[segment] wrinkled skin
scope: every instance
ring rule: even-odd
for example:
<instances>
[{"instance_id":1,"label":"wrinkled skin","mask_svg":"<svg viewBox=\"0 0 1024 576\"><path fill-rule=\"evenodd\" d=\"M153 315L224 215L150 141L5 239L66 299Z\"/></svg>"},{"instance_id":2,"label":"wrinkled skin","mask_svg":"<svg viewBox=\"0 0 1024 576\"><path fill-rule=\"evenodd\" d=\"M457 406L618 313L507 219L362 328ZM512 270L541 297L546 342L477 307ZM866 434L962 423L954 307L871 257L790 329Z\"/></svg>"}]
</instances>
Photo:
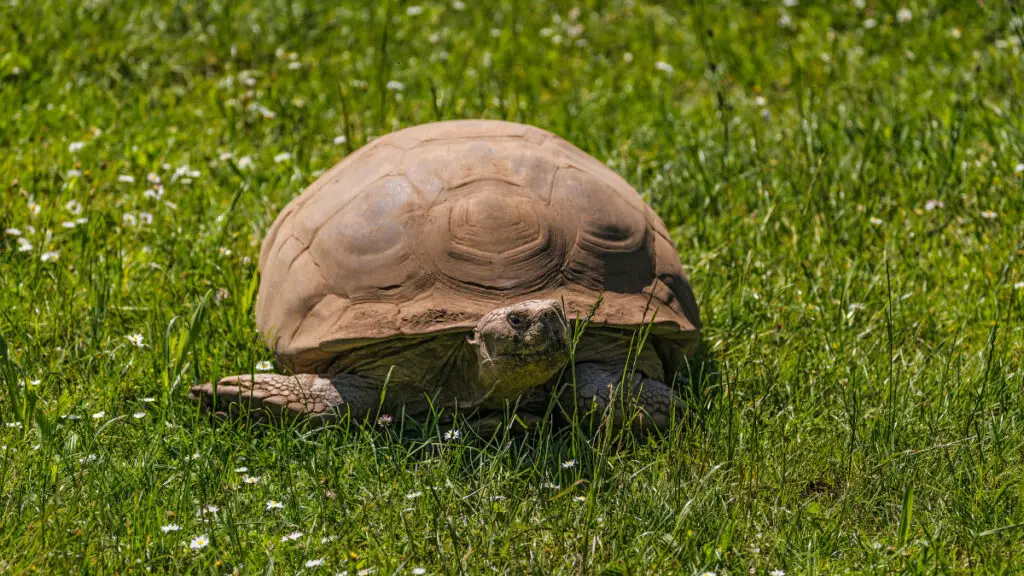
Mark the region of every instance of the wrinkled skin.
<instances>
[{"instance_id":1,"label":"wrinkled skin","mask_svg":"<svg viewBox=\"0 0 1024 576\"><path fill-rule=\"evenodd\" d=\"M639 372L625 373L628 348L618 344L610 357L576 363L575 372L574 385L557 385L567 363L570 333L561 304L553 300L528 300L493 310L482 317L470 335L452 345L465 347L451 354L464 360L452 365L457 373L437 377L450 385L436 391L428 402L400 390L382 396L379 379L359 374L262 374L234 376L191 388L193 401L223 417L238 417L248 410L255 418L279 419L294 415L316 423L330 422L346 414L355 421L371 419L382 413L403 413L414 416L432 405L436 409L493 411L516 405L524 422L536 423L545 412L552 394L557 392L564 414L592 415L617 427L624 426L639 430L665 429L681 408L681 403L670 387ZM495 419L485 417L480 428L493 431Z\"/></svg>"}]
</instances>

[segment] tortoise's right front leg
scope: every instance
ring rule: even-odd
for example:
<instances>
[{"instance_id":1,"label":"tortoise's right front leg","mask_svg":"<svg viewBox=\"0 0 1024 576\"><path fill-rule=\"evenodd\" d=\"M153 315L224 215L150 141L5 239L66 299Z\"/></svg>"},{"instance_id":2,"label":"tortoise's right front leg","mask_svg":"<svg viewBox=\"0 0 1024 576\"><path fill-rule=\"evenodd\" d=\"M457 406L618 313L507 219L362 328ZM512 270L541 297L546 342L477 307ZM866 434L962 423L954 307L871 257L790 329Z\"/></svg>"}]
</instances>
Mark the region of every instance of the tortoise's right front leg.
<instances>
[{"instance_id":1,"label":"tortoise's right front leg","mask_svg":"<svg viewBox=\"0 0 1024 576\"><path fill-rule=\"evenodd\" d=\"M208 383L191 388L190 399L222 418L236 418L245 413L253 419L277 421L293 418L305 419L315 424L331 423L347 413L353 421L360 422L377 414L380 401L380 389L365 378L357 375L343 374L328 378L312 374L285 375L279 374L232 375L215 383Z\"/></svg>"}]
</instances>

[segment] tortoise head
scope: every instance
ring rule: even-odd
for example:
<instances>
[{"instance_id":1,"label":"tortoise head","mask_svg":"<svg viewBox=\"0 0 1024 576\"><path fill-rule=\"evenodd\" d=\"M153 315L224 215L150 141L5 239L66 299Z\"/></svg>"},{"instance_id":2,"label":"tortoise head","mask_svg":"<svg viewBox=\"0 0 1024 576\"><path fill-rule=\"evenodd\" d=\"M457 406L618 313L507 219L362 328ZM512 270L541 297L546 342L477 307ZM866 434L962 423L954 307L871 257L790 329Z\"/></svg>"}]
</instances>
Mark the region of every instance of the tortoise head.
<instances>
[{"instance_id":1,"label":"tortoise head","mask_svg":"<svg viewBox=\"0 0 1024 576\"><path fill-rule=\"evenodd\" d=\"M569 332L562 304L553 300L529 300L495 309L484 315L478 323L468 341L476 349L481 383L493 399L515 398L520 393L543 384L557 374L566 363L568 355Z\"/></svg>"}]
</instances>

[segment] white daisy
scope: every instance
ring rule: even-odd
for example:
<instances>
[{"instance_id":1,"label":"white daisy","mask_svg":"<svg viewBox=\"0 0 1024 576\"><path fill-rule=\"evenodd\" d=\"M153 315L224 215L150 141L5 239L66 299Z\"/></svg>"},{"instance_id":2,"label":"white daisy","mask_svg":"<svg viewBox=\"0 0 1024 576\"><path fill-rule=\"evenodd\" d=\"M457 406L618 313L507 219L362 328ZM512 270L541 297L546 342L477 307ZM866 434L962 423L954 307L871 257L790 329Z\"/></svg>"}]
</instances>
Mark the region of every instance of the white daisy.
<instances>
[{"instance_id":1,"label":"white daisy","mask_svg":"<svg viewBox=\"0 0 1024 576\"><path fill-rule=\"evenodd\" d=\"M135 178L133 176L125 174L122 174L118 176L118 182L125 183L133 183L135 182Z\"/></svg>"},{"instance_id":2,"label":"white daisy","mask_svg":"<svg viewBox=\"0 0 1024 576\"><path fill-rule=\"evenodd\" d=\"M337 145L345 144L347 142L347 138L345 135L341 135L334 138L333 141L334 144Z\"/></svg>"},{"instance_id":3,"label":"white daisy","mask_svg":"<svg viewBox=\"0 0 1024 576\"><path fill-rule=\"evenodd\" d=\"M461 436L461 432L457 429L445 431L444 438L447 441L458 440Z\"/></svg>"},{"instance_id":4,"label":"white daisy","mask_svg":"<svg viewBox=\"0 0 1024 576\"><path fill-rule=\"evenodd\" d=\"M415 576L421 576L425 574L426 574L426 569L421 567L417 567L412 569L411 573Z\"/></svg>"},{"instance_id":5,"label":"white daisy","mask_svg":"<svg viewBox=\"0 0 1024 576\"><path fill-rule=\"evenodd\" d=\"M144 347L144 336L140 333L130 335L126 336L130 343L135 346L140 348Z\"/></svg>"},{"instance_id":6,"label":"white daisy","mask_svg":"<svg viewBox=\"0 0 1024 576\"><path fill-rule=\"evenodd\" d=\"M664 72L667 74L672 74L674 71L674 67L668 63L663 61L657 61L655 64L655 68L660 71Z\"/></svg>"},{"instance_id":7,"label":"white daisy","mask_svg":"<svg viewBox=\"0 0 1024 576\"><path fill-rule=\"evenodd\" d=\"M569 469L573 468L577 465L577 461L575 459L571 459L566 461L562 462L561 467L564 469Z\"/></svg>"},{"instance_id":8,"label":"white daisy","mask_svg":"<svg viewBox=\"0 0 1024 576\"><path fill-rule=\"evenodd\" d=\"M284 507L283 503L275 500L268 500L266 504L266 510L268 511L276 509L283 509Z\"/></svg>"},{"instance_id":9,"label":"white daisy","mask_svg":"<svg viewBox=\"0 0 1024 576\"><path fill-rule=\"evenodd\" d=\"M59 251L51 251L41 254L41 261L45 262L49 262L58 260L60 256Z\"/></svg>"},{"instance_id":10,"label":"white daisy","mask_svg":"<svg viewBox=\"0 0 1024 576\"><path fill-rule=\"evenodd\" d=\"M205 535L201 535L191 540L190 545L190 549L196 550L201 549L205 547L209 544L209 538Z\"/></svg>"},{"instance_id":11,"label":"white daisy","mask_svg":"<svg viewBox=\"0 0 1024 576\"><path fill-rule=\"evenodd\" d=\"M74 215L80 215L82 211L82 207L81 203L76 200L72 199L65 204L65 210Z\"/></svg>"},{"instance_id":12,"label":"white daisy","mask_svg":"<svg viewBox=\"0 0 1024 576\"><path fill-rule=\"evenodd\" d=\"M912 11L905 7L899 9L896 16L896 20L900 23L906 23L911 21L913 17Z\"/></svg>"},{"instance_id":13,"label":"white daisy","mask_svg":"<svg viewBox=\"0 0 1024 576\"><path fill-rule=\"evenodd\" d=\"M276 163L281 163L287 161L291 159L291 154L286 152L276 154L272 160Z\"/></svg>"},{"instance_id":14,"label":"white daisy","mask_svg":"<svg viewBox=\"0 0 1024 576\"><path fill-rule=\"evenodd\" d=\"M254 164L251 156L244 156L238 160L237 165L239 169L249 169L253 168Z\"/></svg>"},{"instance_id":15,"label":"white daisy","mask_svg":"<svg viewBox=\"0 0 1024 576\"><path fill-rule=\"evenodd\" d=\"M179 531L181 527L176 524L169 524L161 527L162 532L166 534L170 532Z\"/></svg>"},{"instance_id":16,"label":"white daisy","mask_svg":"<svg viewBox=\"0 0 1024 576\"><path fill-rule=\"evenodd\" d=\"M28 252L33 250L33 245L26 239L20 236L17 241L18 243L18 252Z\"/></svg>"},{"instance_id":17,"label":"white daisy","mask_svg":"<svg viewBox=\"0 0 1024 576\"><path fill-rule=\"evenodd\" d=\"M256 370L261 371L268 371L273 370L273 365L271 361L260 361L255 366Z\"/></svg>"},{"instance_id":18,"label":"white daisy","mask_svg":"<svg viewBox=\"0 0 1024 576\"><path fill-rule=\"evenodd\" d=\"M324 560L322 558L316 559L309 560L305 562L305 568L312 568L320 566L323 564Z\"/></svg>"},{"instance_id":19,"label":"white daisy","mask_svg":"<svg viewBox=\"0 0 1024 576\"><path fill-rule=\"evenodd\" d=\"M16 236L21 236L22 234L21 230L16 228L8 228L4 230L7 235Z\"/></svg>"},{"instance_id":20,"label":"white daisy","mask_svg":"<svg viewBox=\"0 0 1024 576\"><path fill-rule=\"evenodd\" d=\"M151 403L155 402L155 398L153 397L145 397L141 399L142 402L147 403Z\"/></svg>"},{"instance_id":21,"label":"white daisy","mask_svg":"<svg viewBox=\"0 0 1024 576\"><path fill-rule=\"evenodd\" d=\"M259 483L261 477L255 476L244 475L242 480L245 484L252 485Z\"/></svg>"},{"instance_id":22,"label":"white daisy","mask_svg":"<svg viewBox=\"0 0 1024 576\"><path fill-rule=\"evenodd\" d=\"M248 472L248 468L244 466L242 466L235 468L234 472L239 473L244 473Z\"/></svg>"},{"instance_id":23,"label":"white daisy","mask_svg":"<svg viewBox=\"0 0 1024 576\"><path fill-rule=\"evenodd\" d=\"M420 497L424 494L423 493L422 491L414 491L416 492L411 492L405 495L406 500L412 500Z\"/></svg>"},{"instance_id":24,"label":"white daisy","mask_svg":"<svg viewBox=\"0 0 1024 576\"><path fill-rule=\"evenodd\" d=\"M100 419L105 417L106 415L105 411L99 411L99 412L92 414L92 418L95 419Z\"/></svg>"},{"instance_id":25,"label":"white daisy","mask_svg":"<svg viewBox=\"0 0 1024 576\"><path fill-rule=\"evenodd\" d=\"M386 83L386 89L390 91L400 91L404 90L405 86L403 83L395 80L392 80Z\"/></svg>"},{"instance_id":26,"label":"white daisy","mask_svg":"<svg viewBox=\"0 0 1024 576\"><path fill-rule=\"evenodd\" d=\"M85 143L80 141L71 142L68 147L69 152L74 153L79 151L85 147Z\"/></svg>"},{"instance_id":27,"label":"white daisy","mask_svg":"<svg viewBox=\"0 0 1024 576\"><path fill-rule=\"evenodd\" d=\"M999 216L996 212L989 210L985 210L980 213L982 218L989 220L995 219Z\"/></svg>"},{"instance_id":28,"label":"white daisy","mask_svg":"<svg viewBox=\"0 0 1024 576\"><path fill-rule=\"evenodd\" d=\"M140 411L138 412L133 413L133 418L137 419L141 419L145 418L146 414L145 412Z\"/></svg>"},{"instance_id":29,"label":"white daisy","mask_svg":"<svg viewBox=\"0 0 1024 576\"><path fill-rule=\"evenodd\" d=\"M879 226L883 224L883 221L879 218L872 216L869 220L870 223L875 226Z\"/></svg>"},{"instance_id":30,"label":"white daisy","mask_svg":"<svg viewBox=\"0 0 1024 576\"><path fill-rule=\"evenodd\" d=\"M283 542L294 541L300 539L303 535L303 533L299 531L295 531L284 536L282 536L281 541Z\"/></svg>"}]
</instances>

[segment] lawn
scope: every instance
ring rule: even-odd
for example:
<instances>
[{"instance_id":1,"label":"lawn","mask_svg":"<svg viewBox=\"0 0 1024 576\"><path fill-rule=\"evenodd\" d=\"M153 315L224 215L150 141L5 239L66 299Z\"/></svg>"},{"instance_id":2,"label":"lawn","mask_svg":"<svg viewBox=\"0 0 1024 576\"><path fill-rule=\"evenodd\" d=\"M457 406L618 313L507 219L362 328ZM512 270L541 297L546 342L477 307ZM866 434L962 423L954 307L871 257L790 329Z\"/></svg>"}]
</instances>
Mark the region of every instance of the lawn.
<instances>
[{"instance_id":1,"label":"lawn","mask_svg":"<svg viewBox=\"0 0 1024 576\"><path fill-rule=\"evenodd\" d=\"M1020 572L1024 567L1024 29L1016 2L888 0L665 3L595 0L578 4L516 0L328 3L308 0L160 2L11 0L0 11L0 375L0 573L24 573L539 574L786 574L854 572ZM665 220L699 299L707 370L687 390L691 415L661 438L595 436L574 427L491 441L445 437L437 423L313 430L284 426L262 431L211 422L186 401L188 387L274 360L256 334L253 313L259 244L277 213L320 173L377 135L431 120L477 117L513 120L551 129L625 176Z\"/></svg>"}]
</instances>

